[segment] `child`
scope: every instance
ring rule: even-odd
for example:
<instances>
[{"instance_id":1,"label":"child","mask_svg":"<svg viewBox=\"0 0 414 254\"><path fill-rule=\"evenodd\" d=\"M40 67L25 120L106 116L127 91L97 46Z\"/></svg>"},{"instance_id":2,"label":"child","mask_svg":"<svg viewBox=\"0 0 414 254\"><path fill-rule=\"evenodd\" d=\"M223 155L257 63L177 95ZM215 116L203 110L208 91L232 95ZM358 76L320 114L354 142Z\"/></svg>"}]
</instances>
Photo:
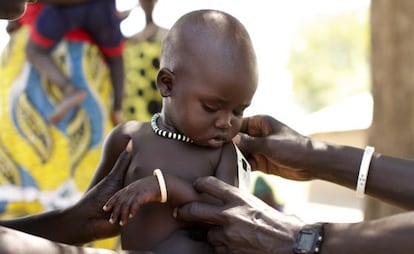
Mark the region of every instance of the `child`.
<instances>
[{"instance_id":1,"label":"child","mask_svg":"<svg viewBox=\"0 0 414 254\"><path fill-rule=\"evenodd\" d=\"M160 70L157 77L157 85L163 98L161 113L153 116L151 123L142 123L135 121L130 121L116 127L106 139L101 163L93 181L92 186L107 174L117 157L129 141L132 141L132 160L124 181L126 187L113 196L107 203L103 210L112 211L111 222L123 225L121 236L123 250L152 250L158 253L213 253L205 238L198 240L199 225L187 225L173 219L173 208L187 202L208 197L198 197L191 184L197 177L213 175L233 185L245 186L247 162L241 158L231 140L239 131L244 111L250 104L258 83L256 58L249 35L242 24L236 19L228 14L213 10L201 10L187 13L175 23L164 40L160 63ZM157 177L151 176L156 168L162 169L155 171ZM244 167L238 170L239 161ZM216 201L209 197L210 202ZM159 203L160 200L168 204Z\"/></svg>"},{"instance_id":2,"label":"child","mask_svg":"<svg viewBox=\"0 0 414 254\"><path fill-rule=\"evenodd\" d=\"M124 45L124 40L120 30L120 19L117 14L115 0L91 0L85 3L65 5L46 5L41 11L33 25L29 40L26 47L27 58L41 74L45 75L52 83L58 85L62 91L63 99L56 107L55 112L48 116L48 120L51 124L55 124L62 120L69 111L82 103L85 99L87 94L86 91L79 88L57 67L50 55L55 46L63 37L66 33L75 29L84 29L100 49L109 67L114 96L113 103L113 109L111 113L111 120L115 125L121 122L121 103L124 86L124 66L122 54Z\"/></svg>"}]
</instances>

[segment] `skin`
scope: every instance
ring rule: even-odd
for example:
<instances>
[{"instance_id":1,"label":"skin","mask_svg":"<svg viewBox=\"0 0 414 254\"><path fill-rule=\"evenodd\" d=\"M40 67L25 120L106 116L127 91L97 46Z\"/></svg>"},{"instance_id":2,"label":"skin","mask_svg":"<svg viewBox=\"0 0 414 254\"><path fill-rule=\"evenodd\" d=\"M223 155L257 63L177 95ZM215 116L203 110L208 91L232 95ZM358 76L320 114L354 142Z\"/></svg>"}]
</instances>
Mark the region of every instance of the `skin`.
<instances>
[{"instance_id":1,"label":"skin","mask_svg":"<svg viewBox=\"0 0 414 254\"><path fill-rule=\"evenodd\" d=\"M81 247L59 243L48 240L44 238L38 237L25 233L7 228L3 227L0 227L0 235L3 237L0 237L0 249L2 254L28 253L33 254L42 254L46 253L51 254L117 254L150 254L153 252L131 251L117 251L105 249L97 248L89 248Z\"/></svg>"},{"instance_id":2,"label":"skin","mask_svg":"<svg viewBox=\"0 0 414 254\"><path fill-rule=\"evenodd\" d=\"M293 180L305 181L315 179L325 180L354 190L363 153L363 149L348 146L344 146L318 141L302 135L280 122L268 116L255 116L244 119L241 131L250 134L241 136L239 146L247 157L253 168L267 173L281 176ZM414 201L411 193L414 193L414 187L410 182L414 177L413 160L393 157L375 153L370 163L369 178L366 187L366 194L377 198L394 205L410 210L414 210Z\"/></svg>"},{"instance_id":3,"label":"skin","mask_svg":"<svg viewBox=\"0 0 414 254\"><path fill-rule=\"evenodd\" d=\"M85 193L81 199L75 204L65 209L60 209L10 220L0 221L1 225L49 239L55 241L70 244L82 244L96 239L100 239L117 235L121 228L108 222L109 215L101 210L101 208L109 198L121 188L123 184L123 179L130 163L131 157L128 151L122 151L117 161L108 176ZM65 231L60 229L65 227Z\"/></svg>"},{"instance_id":4,"label":"skin","mask_svg":"<svg viewBox=\"0 0 414 254\"><path fill-rule=\"evenodd\" d=\"M145 19L145 25L144 29L139 32L132 37L132 40L137 43L144 41L159 41L163 39L168 30L157 25L154 21L153 17L153 13L155 6L157 2L156 0L139 0L139 4L143 11L144 11Z\"/></svg>"},{"instance_id":5,"label":"skin","mask_svg":"<svg viewBox=\"0 0 414 254\"><path fill-rule=\"evenodd\" d=\"M5 254L12 253L26 253L39 254L48 253L53 254L92 253L97 254L120 253L149 253L136 251L131 252L123 251L115 251L100 249L85 248L67 245L70 244L83 244L98 239L114 236L118 234L121 227L108 223L108 214L103 212L100 208L109 197L122 187L124 175L130 161L130 157L127 152L121 152L119 158L115 164L113 170L104 178L95 187L91 189L74 205L65 209L57 210L20 218L14 220L0 221L0 252ZM6 1L8 0L0 0L0 19L18 19L24 12L28 1L24 0ZM40 2L66 4L82 2L82 0L52 0Z\"/></svg>"},{"instance_id":6,"label":"skin","mask_svg":"<svg viewBox=\"0 0 414 254\"><path fill-rule=\"evenodd\" d=\"M214 198L200 197L193 191L192 182L199 177L213 175L232 185L238 185L236 154L232 139L240 130L244 109L249 106L257 86L257 75L256 62L250 39L242 24L230 15L217 11L203 10L189 13L180 18L169 31L163 45L160 64L161 68L157 77L157 85L163 98L161 114L157 124L162 129L184 134L195 142L187 143L162 137L155 134L148 123L131 121L116 127L107 138L101 163L91 186L107 173L118 153L119 148L124 147L126 142L132 139L133 149L133 158L125 180L125 188L116 194L109 200L104 209L112 213L111 222L123 225L121 236L123 249L136 250L153 250L159 253L213 253L207 242L194 239L190 230L196 225L176 221L171 215L175 206L201 199L207 202L216 202ZM143 205L142 204L161 200L157 179L152 175L154 168L160 168L166 177L169 202L165 204L154 203Z\"/></svg>"},{"instance_id":7,"label":"skin","mask_svg":"<svg viewBox=\"0 0 414 254\"><path fill-rule=\"evenodd\" d=\"M70 110L80 105L85 100L87 95L86 91L77 88L61 69L57 65L51 55L58 41L56 41L50 47L46 47L37 43L30 37L26 46L26 56L30 63L44 76L48 78L51 82L59 87L63 94L63 100L57 104L54 112L48 116L48 122L51 124L56 124L62 120ZM113 92L113 96L112 109L110 115L111 122L116 125L122 122L122 113L121 111L125 77L124 72L124 63L122 54L113 56L102 54L108 66ZM100 31L103 26L107 27L107 24L101 22L97 23L95 21L93 29ZM96 5L85 5L92 14L93 10L97 8ZM37 22L40 27L46 25L41 22L43 19L37 19ZM76 29L82 27L70 27L70 29ZM53 7L58 10L61 6L57 6ZM59 17L59 19L63 19L62 13ZM88 33L93 37L94 37L94 33ZM72 13L73 9L69 9Z\"/></svg>"},{"instance_id":8,"label":"skin","mask_svg":"<svg viewBox=\"0 0 414 254\"><path fill-rule=\"evenodd\" d=\"M277 245L278 250L290 248L293 236L302 224L297 219L266 209L256 209L264 205L252 196L241 194L238 190L212 177L198 179L195 186L198 190L213 195L226 202L224 206L212 206L210 210L200 209L205 204L195 203L187 205L175 212L176 217L190 221L206 222L218 226L209 231L209 238L214 244L218 252L226 250L230 253L273 253L269 246ZM250 154L257 168L269 173L279 174L290 179L303 180L321 178L350 188L357 174L355 167L362 153L360 149L317 142L302 136L274 119L261 116L247 119L243 123L242 130L252 136L242 138L239 145L249 148L245 152ZM44 237L71 242L84 242L111 235L117 232L116 226L106 226L108 217L97 210L102 199L119 189L121 181L118 174L110 173L103 181L87 192L83 198L73 207L60 212L55 211L12 221L2 221L1 224ZM409 212L377 220L351 224L328 224L325 228L326 239L321 253L413 253L410 235L414 233L413 212ZM386 201L394 200L403 207L413 207L411 193L407 179L412 179L412 161L375 154L371 166L370 179L366 192ZM21 252L42 253L115 253L106 251L81 248L59 244L14 230L1 227L0 247L3 253L16 253L16 246L9 244L18 241ZM1 0L0 5L0 17L10 19L19 17L25 9L26 1L17 0L11 1ZM403 187L409 191L396 192L395 186ZM287 151L299 152L295 156L289 155ZM380 174L384 169L386 173L393 170L393 174ZM92 217L96 223L87 223ZM255 229L254 236L247 234ZM233 208L237 210L226 210L225 207ZM120 168L113 172L124 172ZM99 226L92 230L90 225ZM120 161L125 160L121 153ZM381 181L385 176L387 181ZM76 228L82 224L82 229ZM62 233L60 228L66 228ZM272 134L271 138L265 137Z\"/></svg>"},{"instance_id":9,"label":"skin","mask_svg":"<svg viewBox=\"0 0 414 254\"><path fill-rule=\"evenodd\" d=\"M202 193L213 195L223 201L223 205L214 205L197 202L185 205L176 211L176 217L181 220L203 222L218 226L208 232L209 242L214 245L214 250L219 253L291 253L295 236L304 223L294 216L282 214L273 209L266 209L263 202L255 197L240 191L215 178L208 177L198 179L195 184L195 188ZM321 179L354 189L363 152L363 149L326 143L301 135L284 124L269 116L252 116L244 119L241 131L248 134L239 136L236 141L255 169L294 180L305 181L313 179ZM353 223L329 223L325 225L325 238L323 242L321 253L413 253L412 236L414 229L414 212L406 212L376 220ZM375 154L371 163L366 190L367 194L408 209L412 209L412 182L414 161Z\"/></svg>"},{"instance_id":10,"label":"skin","mask_svg":"<svg viewBox=\"0 0 414 254\"><path fill-rule=\"evenodd\" d=\"M98 254L121 253L150 253L137 251L126 252L98 249L77 247L72 245L80 245L97 239L101 239L118 235L121 227L108 223L109 214L101 210L106 200L122 187L125 173L129 165L131 159L129 147L127 150L122 152L110 173L104 179L91 189L75 204L65 209L60 209L10 220L0 221L0 253L24 253L41 254L45 253L58 254L91 253Z\"/></svg>"},{"instance_id":11,"label":"skin","mask_svg":"<svg viewBox=\"0 0 414 254\"><path fill-rule=\"evenodd\" d=\"M290 250L293 237L302 224L298 220L265 208L260 200L245 194L241 195L238 190L214 178L200 178L195 185L198 190L215 196L225 202L223 206L212 206L209 210L201 209L202 203L193 203L185 206L174 214L182 219L202 221L219 226L209 231L209 239L213 244L218 253L255 253L275 253L269 246L274 246L283 253L283 248ZM330 181L350 188L357 174L355 167L362 153L360 149L317 142L304 137L277 121L268 117L255 117L244 120L242 130L252 136L242 138L239 145L252 148L245 150L251 157L257 168L269 173L279 174L290 179L305 180L318 178ZM3 221L1 224L44 237L71 242L84 242L92 239L111 235L117 231L116 226L102 226L91 230L89 225L107 225L107 217L96 210L102 198L119 188L120 179L118 174L110 173L103 181L87 192L74 208L68 208L60 214L55 211L12 221ZM325 238L322 253L413 253L410 235L414 232L413 213L409 212L377 220L351 224L328 224L325 228ZM406 179L412 179L412 161L375 154L371 164L370 181L367 187L367 193L387 201L393 200L401 206L409 208L413 206L410 187ZM0 227L1 236L0 240L2 253L15 253L18 246L22 252L41 253L114 253L110 251L75 247L55 243L14 230ZM19 17L25 9L26 1L9 1L1 0L0 5L0 17L10 19ZM396 192L395 186L403 187L406 191ZM283 151L295 151L295 157ZM80 225L87 225L81 230L75 228ZM93 217L94 223L86 222ZM17 241L22 244L10 246ZM382 173L392 170L393 174ZM248 235L254 229L254 236ZM86 232L95 232L101 235L91 234ZM120 161L125 160L121 153ZM62 234L60 228L66 229ZM113 172L123 172L118 169ZM385 176L387 181L381 181ZM72 221L83 222L78 224ZM272 134L271 138L265 137Z\"/></svg>"}]
</instances>

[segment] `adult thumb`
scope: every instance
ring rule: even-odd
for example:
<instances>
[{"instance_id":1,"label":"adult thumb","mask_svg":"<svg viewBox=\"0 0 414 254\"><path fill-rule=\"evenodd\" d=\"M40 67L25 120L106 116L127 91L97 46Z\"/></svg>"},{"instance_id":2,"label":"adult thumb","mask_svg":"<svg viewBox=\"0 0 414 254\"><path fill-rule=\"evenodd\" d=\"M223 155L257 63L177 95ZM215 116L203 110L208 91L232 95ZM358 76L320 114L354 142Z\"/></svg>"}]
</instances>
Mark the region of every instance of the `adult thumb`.
<instances>
[{"instance_id":1,"label":"adult thumb","mask_svg":"<svg viewBox=\"0 0 414 254\"><path fill-rule=\"evenodd\" d=\"M109 173L104 179L105 182L109 182L118 183L122 185L123 183L124 177L131 161L132 141L129 141L129 142L126 148L119 156L112 169Z\"/></svg>"}]
</instances>

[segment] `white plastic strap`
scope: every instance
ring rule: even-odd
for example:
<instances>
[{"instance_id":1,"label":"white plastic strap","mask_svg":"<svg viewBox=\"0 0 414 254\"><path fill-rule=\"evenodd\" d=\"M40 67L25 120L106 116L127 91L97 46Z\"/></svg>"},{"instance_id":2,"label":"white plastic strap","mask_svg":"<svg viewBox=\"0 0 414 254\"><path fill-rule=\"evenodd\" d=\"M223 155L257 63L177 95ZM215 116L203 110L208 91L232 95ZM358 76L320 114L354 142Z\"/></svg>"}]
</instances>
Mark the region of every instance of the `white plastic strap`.
<instances>
[{"instance_id":1,"label":"white plastic strap","mask_svg":"<svg viewBox=\"0 0 414 254\"><path fill-rule=\"evenodd\" d=\"M375 148L370 146L366 146L362 159L360 166L359 172L356 189L356 195L359 197L363 197L365 193L365 189L369 170L370 166L371 159L374 153L375 149Z\"/></svg>"},{"instance_id":2,"label":"white plastic strap","mask_svg":"<svg viewBox=\"0 0 414 254\"><path fill-rule=\"evenodd\" d=\"M162 171L160 169L156 169L153 171L153 175L155 175L158 181L160 189L161 197L161 198L160 202L163 203L167 202L167 190L165 180L163 176Z\"/></svg>"}]
</instances>

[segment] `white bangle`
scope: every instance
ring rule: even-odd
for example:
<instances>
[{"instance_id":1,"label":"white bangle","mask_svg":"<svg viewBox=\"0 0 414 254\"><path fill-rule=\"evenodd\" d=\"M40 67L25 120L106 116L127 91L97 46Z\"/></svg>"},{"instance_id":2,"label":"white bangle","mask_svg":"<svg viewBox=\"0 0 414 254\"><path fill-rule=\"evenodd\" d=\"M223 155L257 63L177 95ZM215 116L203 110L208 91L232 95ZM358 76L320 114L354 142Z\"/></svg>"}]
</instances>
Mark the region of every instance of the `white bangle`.
<instances>
[{"instance_id":1,"label":"white bangle","mask_svg":"<svg viewBox=\"0 0 414 254\"><path fill-rule=\"evenodd\" d=\"M155 175L158 181L160 189L161 197L160 203L166 203L167 201L167 190L165 180L163 176L162 171L160 169L156 169L153 171L153 175Z\"/></svg>"},{"instance_id":2,"label":"white bangle","mask_svg":"<svg viewBox=\"0 0 414 254\"><path fill-rule=\"evenodd\" d=\"M360 166L356 189L356 195L359 197L363 197L365 193L365 189L368 175L368 173L370 166L371 159L374 153L375 148L370 146L366 146L362 159Z\"/></svg>"}]
</instances>

